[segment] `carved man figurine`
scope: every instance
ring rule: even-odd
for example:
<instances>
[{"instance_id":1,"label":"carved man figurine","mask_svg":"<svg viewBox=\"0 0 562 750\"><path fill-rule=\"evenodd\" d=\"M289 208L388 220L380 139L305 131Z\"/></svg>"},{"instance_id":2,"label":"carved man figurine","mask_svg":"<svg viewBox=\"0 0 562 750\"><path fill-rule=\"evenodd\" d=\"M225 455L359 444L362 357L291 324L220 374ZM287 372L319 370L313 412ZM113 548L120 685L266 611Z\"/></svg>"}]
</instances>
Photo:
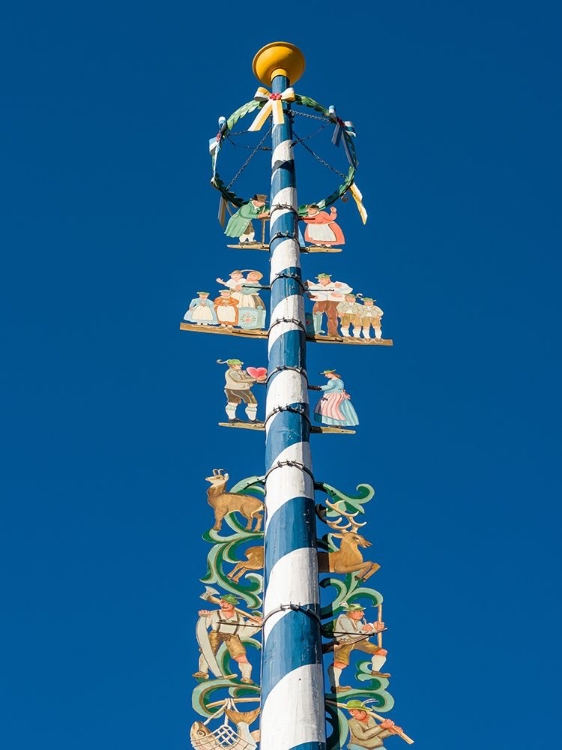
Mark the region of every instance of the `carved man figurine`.
<instances>
[{"instance_id":1,"label":"carved man figurine","mask_svg":"<svg viewBox=\"0 0 562 750\"><path fill-rule=\"evenodd\" d=\"M358 316L361 306L357 303L355 294L347 293L343 301L337 304L337 311L340 323L341 332L343 337L350 337L350 332L352 326L353 328L353 334L357 339L360 335L360 322Z\"/></svg>"},{"instance_id":2,"label":"carved man figurine","mask_svg":"<svg viewBox=\"0 0 562 750\"><path fill-rule=\"evenodd\" d=\"M204 642L200 643L199 671L192 675L198 679L209 679L209 664L205 654L208 646L213 657L217 654L220 645L224 642L231 658L239 664L242 683L253 684L251 677L252 667L246 656L246 650L242 642L243 637L249 638L260 630L261 620L260 616L253 616L251 621L236 610L237 598L231 594L223 594L220 600L220 610L200 610L198 613L201 618L205 618L205 626L211 630L208 634L208 644ZM228 679L232 679L236 675L224 675Z\"/></svg>"},{"instance_id":3,"label":"carved man figurine","mask_svg":"<svg viewBox=\"0 0 562 750\"><path fill-rule=\"evenodd\" d=\"M348 726L350 733L350 742L347 746L348 750L358 750L376 748L384 748L383 739L394 734L397 734L402 731L400 727L396 726L394 722L388 719L381 722L380 724L376 722L374 717L365 704L358 700L351 700L345 705L352 718L348 722Z\"/></svg>"},{"instance_id":4,"label":"carved man figurine","mask_svg":"<svg viewBox=\"0 0 562 750\"><path fill-rule=\"evenodd\" d=\"M227 398L226 412L230 422L237 422L237 408L241 403L245 403L245 412L250 422L255 422L257 413L257 400L252 391L252 387L256 382L260 382L259 378L252 377L247 371L242 369L244 363L238 359L229 359L225 361L218 360L218 364L227 364L228 368L225 373L225 394Z\"/></svg>"},{"instance_id":5,"label":"carved man figurine","mask_svg":"<svg viewBox=\"0 0 562 750\"><path fill-rule=\"evenodd\" d=\"M313 314L313 322L315 334L321 334L322 321L323 315L326 315L327 321L327 332L329 336L338 337L338 332L337 328L338 320L338 304L344 300L345 295L352 292L352 288L347 283L336 281L332 281L330 274L322 273L316 277L317 283L307 281L306 285L309 292L308 296L314 301Z\"/></svg>"},{"instance_id":6,"label":"carved man figurine","mask_svg":"<svg viewBox=\"0 0 562 750\"><path fill-rule=\"evenodd\" d=\"M241 244L248 243L253 243L255 240L255 230L253 224L254 219L263 219L268 217L266 206L267 195L255 194L251 200L241 206L230 218L224 233L229 237L238 237Z\"/></svg>"},{"instance_id":7,"label":"carved man figurine","mask_svg":"<svg viewBox=\"0 0 562 750\"><path fill-rule=\"evenodd\" d=\"M382 325L381 320L384 313L382 309L374 304L375 300L366 296L363 300L363 305L358 305L358 315L362 329L363 337L367 340L371 339L370 329L372 325L375 335L375 340L380 341L382 338Z\"/></svg>"},{"instance_id":8,"label":"carved man figurine","mask_svg":"<svg viewBox=\"0 0 562 750\"><path fill-rule=\"evenodd\" d=\"M387 654L386 650L370 642L369 635L380 632L385 629L384 623L377 621L373 623L367 623L364 617L364 607L359 604L349 604L344 607L345 612L337 618L334 630L335 637L334 652L334 663L327 669L332 689L334 693L350 690L351 686L340 686L340 678L343 671L350 663L350 655L353 650L372 655L371 668L371 674L376 677L387 678L391 675L379 671L385 663Z\"/></svg>"}]
</instances>

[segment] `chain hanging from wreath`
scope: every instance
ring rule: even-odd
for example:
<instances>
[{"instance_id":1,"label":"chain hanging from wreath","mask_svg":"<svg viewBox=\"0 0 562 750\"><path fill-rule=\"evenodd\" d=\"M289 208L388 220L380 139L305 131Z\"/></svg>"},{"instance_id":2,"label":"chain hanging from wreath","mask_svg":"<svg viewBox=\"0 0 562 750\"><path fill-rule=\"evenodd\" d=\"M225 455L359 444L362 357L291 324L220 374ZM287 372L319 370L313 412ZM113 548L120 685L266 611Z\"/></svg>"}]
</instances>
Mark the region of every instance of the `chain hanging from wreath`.
<instances>
[{"instance_id":1,"label":"chain hanging from wreath","mask_svg":"<svg viewBox=\"0 0 562 750\"><path fill-rule=\"evenodd\" d=\"M309 243L308 251L340 252L335 246L344 243L343 233L336 221L338 213L333 205L339 198L344 202L353 197L363 223L368 219L362 200L362 195L354 181L358 163L354 142L356 133L352 122L342 120L337 114L334 106L325 107L309 97L296 94L293 88L287 88L282 94L271 94L265 87L259 87L253 100L241 106L228 118L220 117L218 134L208 142L212 165L212 184L221 194L218 219L223 227L226 222L227 210L230 215L225 234L230 237L237 237L240 244L231 246L252 249L266 249L265 234L265 219L270 218L266 194L251 191L249 198L235 192L234 184L241 181L253 160L265 154L271 157L270 137L272 126L282 124L285 113L292 119L293 148L302 148L312 159L314 164L327 169L336 175L340 183L328 196L298 206L297 214L307 227L304 237L299 231L301 248L305 249L305 238ZM228 183L218 174L219 161L224 161L228 147L247 152L247 156ZM322 138L329 139L332 146L343 147L336 155L343 166L331 164L311 147L310 141ZM267 122L268 127L257 144L248 144L248 134L260 133ZM248 129L235 129L241 120L257 111ZM262 236L256 240L253 219L262 219Z\"/></svg>"}]
</instances>

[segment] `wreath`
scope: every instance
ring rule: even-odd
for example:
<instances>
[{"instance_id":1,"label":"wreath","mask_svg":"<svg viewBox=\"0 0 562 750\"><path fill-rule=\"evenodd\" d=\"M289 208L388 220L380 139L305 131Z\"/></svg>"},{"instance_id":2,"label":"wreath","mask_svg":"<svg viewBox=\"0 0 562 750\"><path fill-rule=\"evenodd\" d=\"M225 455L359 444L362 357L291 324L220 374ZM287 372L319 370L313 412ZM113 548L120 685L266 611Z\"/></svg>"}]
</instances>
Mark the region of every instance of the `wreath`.
<instances>
[{"instance_id":1,"label":"wreath","mask_svg":"<svg viewBox=\"0 0 562 750\"><path fill-rule=\"evenodd\" d=\"M263 143L271 131L269 130L240 169L227 185L217 170L220 152L225 141L229 140L236 124L246 116L258 110L257 116L247 132L259 130L271 114L274 124L282 122L283 115L282 102L289 102L309 109L320 114L319 118L325 121L325 125L333 124L334 128L332 143L336 146L343 145L349 164L348 172L344 174L325 162L308 146L299 138L293 139L293 145L300 143L317 159L338 174L342 178L342 182L335 191L328 196L314 202L321 211L350 192L355 200L364 224L366 220L366 213L361 201L362 196L355 183L355 176L358 163L354 142L355 132L352 122L339 119L333 106L327 108L310 97L295 94L291 87L281 94L272 94L260 86L254 99L244 104L227 118L221 117L219 121L219 130L216 136L210 140L209 145L213 171L211 183L221 194L224 201L239 208L251 199L239 196L232 189L233 184L257 152L263 148ZM305 216L310 203L299 205L298 216ZM294 115L294 111L288 110Z\"/></svg>"}]
</instances>

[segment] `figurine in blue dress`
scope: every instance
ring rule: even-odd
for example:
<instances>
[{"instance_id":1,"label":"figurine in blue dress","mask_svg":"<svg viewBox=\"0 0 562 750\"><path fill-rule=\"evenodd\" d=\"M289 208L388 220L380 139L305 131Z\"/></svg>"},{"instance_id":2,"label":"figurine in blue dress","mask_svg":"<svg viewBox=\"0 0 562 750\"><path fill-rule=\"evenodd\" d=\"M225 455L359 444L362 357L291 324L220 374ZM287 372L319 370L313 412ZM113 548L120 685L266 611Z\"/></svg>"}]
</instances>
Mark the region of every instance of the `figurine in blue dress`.
<instances>
[{"instance_id":1,"label":"figurine in blue dress","mask_svg":"<svg viewBox=\"0 0 562 750\"><path fill-rule=\"evenodd\" d=\"M209 298L209 292L200 291L197 298L192 300L187 311L184 316L185 321L198 325L218 325L218 320L215 311L214 303Z\"/></svg>"},{"instance_id":2,"label":"figurine in blue dress","mask_svg":"<svg viewBox=\"0 0 562 750\"><path fill-rule=\"evenodd\" d=\"M323 390L324 394L316 406L314 412L314 419L324 425L344 427L350 426L354 426L359 424L358 416L351 402L349 394L345 390L343 381L338 373L334 369L321 372L328 380L327 384L322 386L312 386L312 390Z\"/></svg>"}]
</instances>

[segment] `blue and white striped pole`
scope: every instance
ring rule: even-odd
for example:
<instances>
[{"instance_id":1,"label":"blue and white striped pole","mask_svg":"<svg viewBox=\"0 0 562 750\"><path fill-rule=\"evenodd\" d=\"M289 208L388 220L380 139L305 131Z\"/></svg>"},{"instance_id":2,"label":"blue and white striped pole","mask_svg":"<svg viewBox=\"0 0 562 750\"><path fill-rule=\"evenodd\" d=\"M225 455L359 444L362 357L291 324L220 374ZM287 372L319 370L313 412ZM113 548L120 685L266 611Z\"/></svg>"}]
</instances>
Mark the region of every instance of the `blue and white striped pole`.
<instances>
[{"instance_id":1,"label":"blue and white striped pole","mask_svg":"<svg viewBox=\"0 0 562 750\"><path fill-rule=\"evenodd\" d=\"M326 750L326 739L315 515L314 506L314 488L309 437L310 429L306 366L306 331L297 219L297 197L291 121L285 111L282 125L274 125L271 187L270 252L271 315L268 342L268 383L266 409L266 495L264 620L261 686L261 750ZM300 51L282 42L265 47L254 59L254 70L259 69L258 56L267 50L272 93L280 94L291 84L287 72L295 69L294 62L282 57L288 47L305 65ZM281 55L271 65L272 48Z\"/></svg>"}]
</instances>

